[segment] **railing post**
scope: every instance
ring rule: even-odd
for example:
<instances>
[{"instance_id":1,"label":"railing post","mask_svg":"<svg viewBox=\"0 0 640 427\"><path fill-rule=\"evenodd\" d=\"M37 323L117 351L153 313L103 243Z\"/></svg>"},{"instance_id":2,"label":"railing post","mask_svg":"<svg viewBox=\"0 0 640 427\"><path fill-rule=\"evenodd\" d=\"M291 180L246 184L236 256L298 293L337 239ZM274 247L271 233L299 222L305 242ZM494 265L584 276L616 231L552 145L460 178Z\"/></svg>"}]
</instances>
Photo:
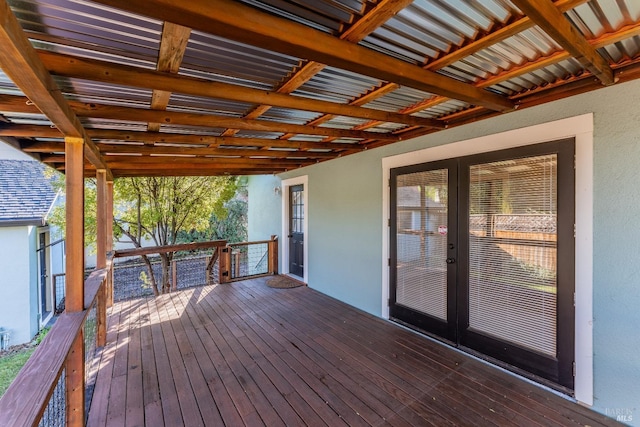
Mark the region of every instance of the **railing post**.
<instances>
[{"instance_id":1,"label":"railing post","mask_svg":"<svg viewBox=\"0 0 640 427\"><path fill-rule=\"evenodd\" d=\"M234 274L232 278L236 278L240 277L240 257L241 253L238 251L234 252L236 253L232 253L234 257L234 265L233 263L234 269Z\"/></svg>"},{"instance_id":2,"label":"railing post","mask_svg":"<svg viewBox=\"0 0 640 427\"><path fill-rule=\"evenodd\" d=\"M84 340L84 332L82 327L73 343L66 361L65 369L66 391L66 425L70 427L80 426L84 426L85 400L85 390L84 383L85 379Z\"/></svg>"},{"instance_id":3,"label":"railing post","mask_svg":"<svg viewBox=\"0 0 640 427\"><path fill-rule=\"evenodd\" d=\"M172 260L171 262L172 278L172 289L173 291L177 290L177 264L176 260Z\"/></svg>"},{"instance_id":4,"label":"railing post","mask_svg":"<svg viewBox=\"0 0 640 427\"><path fill-rule=\"evenodd\" d=\"M278 274L278 239L277 235L272 235L270 241L268 245L269 255L269 273L274 275Z\"/></svg>"},{"instance_id":5,"label":"railing post","mask_svg":"<svg viewBox=\"0 0 640 427\"><path fill-rule=\"evenodd\" d=\"M221 284L230 282L231 277L230 276L231 252L231 248L228 246L220 249L221 250L219 266L219 280Z\"/></svg>"},{"instance_id":6,"label":"railing post","mask_svg":"<svg viewBox=\"0 0 640 427\"><path fill-rule=\"evenodd\" d=\"M107 287L109 280L109 274L108 272L105 278L105 283L101 286L97 296L96 308L97 330L96 341L97 347L104 347L106 344L106 339L107 299Z\"/></svg>"}]
</instances>

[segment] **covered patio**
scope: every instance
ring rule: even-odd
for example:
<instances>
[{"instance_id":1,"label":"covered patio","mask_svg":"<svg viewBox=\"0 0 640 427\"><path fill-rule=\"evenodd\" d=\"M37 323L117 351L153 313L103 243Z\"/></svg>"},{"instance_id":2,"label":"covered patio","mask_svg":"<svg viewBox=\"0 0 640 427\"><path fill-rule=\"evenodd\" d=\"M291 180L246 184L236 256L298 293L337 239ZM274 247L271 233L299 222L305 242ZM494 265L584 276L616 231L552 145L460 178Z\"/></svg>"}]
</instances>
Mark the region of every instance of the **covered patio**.
<instances>
[{"instance_id":1,"label":"covered patio","mask_svg":"<svg viewBox=\"0 0 640 427\"><path fill-rule=\"evenodd\" d=\"M395 426L456 425L544 426L567 425L617 425L615 421L463 354L393 324L370 315L304 286L292 289L274 289L266 286L267 277L221 285L198 287L151 299L137 299L117 303L110 309L107 342L102 354L94 396L89 411L88 426L151 425L155 426L242 425L254 426L301 425L391 425Z\"/></svg>"}]
</instances>

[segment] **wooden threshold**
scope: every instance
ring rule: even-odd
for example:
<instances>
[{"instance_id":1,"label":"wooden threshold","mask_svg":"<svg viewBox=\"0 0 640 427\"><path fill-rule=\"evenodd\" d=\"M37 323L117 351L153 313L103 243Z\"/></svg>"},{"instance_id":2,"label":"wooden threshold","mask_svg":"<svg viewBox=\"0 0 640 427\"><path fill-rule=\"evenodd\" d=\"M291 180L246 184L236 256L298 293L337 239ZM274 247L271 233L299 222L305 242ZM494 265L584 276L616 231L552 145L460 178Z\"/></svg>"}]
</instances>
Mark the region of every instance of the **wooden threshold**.
<instances>
[{"instance_id":1,"label":"wooden threshold","mask_svg":"<svg viewBox=\"0 0 640 427\"><path fill-rule=\"evenodd\" d=\"M132 300L114 304L110 311L107 347L103 350L93 401L89 414L88 426L136 425L165 426L243 425L292 426L298 425L327 426L430 426L454 425L493 426L497 425L540 426L617 425L614 421L557 395L381 319L360 311L305 286L289 289L273 289L266 285L267 277L228 284L193 288L154 298Z\"/></svg>"}]
</instances>

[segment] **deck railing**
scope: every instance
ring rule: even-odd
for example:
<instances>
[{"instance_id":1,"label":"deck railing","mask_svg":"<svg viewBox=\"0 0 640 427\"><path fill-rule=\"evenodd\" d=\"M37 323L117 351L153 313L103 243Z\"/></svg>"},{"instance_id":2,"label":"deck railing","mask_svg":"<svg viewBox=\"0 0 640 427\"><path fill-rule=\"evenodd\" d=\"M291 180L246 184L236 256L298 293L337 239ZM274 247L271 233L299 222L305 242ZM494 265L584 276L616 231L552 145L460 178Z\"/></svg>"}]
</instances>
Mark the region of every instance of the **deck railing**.
<instances>
[{"instance_id":1,"label":"deck railing","mask_svg":"<svg viewBox=\"0 0 640 427\"><path fill-rule=\"evenodd\" d=\"M96 366L96 349L106 344L106 322L107 294L111 288L111 271L112 261L108 260L106 268L92 272L84 283L85 291L84 311L61 314L43 341L37 348L0 400L0 426L68 426L70 418L84 420L91 401L92 389L97 371ZM83 407L86 413L78 413Z\"/></svg>"},{"instance_id":2,"label":"deck railing","mask_svg":"<svg viewBox=\"0 0 640 427\"><path fill-rule=\"evenodd\" d=\"M277 274L278 270L278 243L277 236L271 236L270 240L229 244L228 246L222 249L220 263L220 283L226 283L253 277L257 277L267 275Z\"/></svg>"},{"instance_id":3,"label":"deck railing","mask_svg":"<svg viewBox=\"0 0 640 427\"><path fill-rule=\"evenodd\" d=\"M61 314L43 341L37 348L0 400L0 426L41 426L52 427L84 424L90 406L98 370L98 356L96 352L106 344L106 310L113 302L114 289L113 276L114 267L113 258L195 250L214 249L203 264L207 285L217 276L219 283L227 283L244 278L277 273L278 240L275 235L270 240L227 245L226 241L205 242L161 247L146 248L115 252L107 262L107 266L90 274L84 284L84 311ZM179 270L174 265L174 284L179 289Z\"/></svg>"}]
</instances>

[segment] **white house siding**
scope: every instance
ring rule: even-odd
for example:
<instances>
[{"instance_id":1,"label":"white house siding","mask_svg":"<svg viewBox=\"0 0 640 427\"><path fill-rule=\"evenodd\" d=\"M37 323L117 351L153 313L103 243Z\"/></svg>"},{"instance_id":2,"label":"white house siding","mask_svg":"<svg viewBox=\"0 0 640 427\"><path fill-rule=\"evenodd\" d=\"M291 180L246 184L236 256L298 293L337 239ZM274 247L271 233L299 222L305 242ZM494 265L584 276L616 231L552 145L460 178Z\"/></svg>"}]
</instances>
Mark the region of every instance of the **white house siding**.
<instances>
[{"instance_id":1,"label":"white house siding","mask_svg":"<svg viewBox=\"0 0 640 427\"><path fill-rule=\"evenodd\" d=\"M23 226L19 227L0 227L0 327L11 332L11 345L29 342L38 330L37 307L37 276L36 241L37 234L35 226Z\"/></svg>"},{"instance_id":2,"label":"white house siding","mask_svg":"<svg viewBox=\"0 0 640 427\"><path fill-rule=\"evenodd\" d=\"M280 175L283 180L307 174L309 198L307 209L312 234L307 242L309 249L308 282L311 287L376 315L382 315L382 256L383 251L382 220L382 159L391 156L586 114L593 113L593 199L593 270L593 305L593 409L608 414L624 413L632 416L631 425L640 425L640 362L640 336L637 332L640 316L640 229L637 225L640 217L640 199L638 189L640 178L640 113L637 102L640 97L640 81L633 81L505 115L338 159ZM272 212L281 204L281 199L273 193L273 177L251 177L249 183L249 198L254 201L255 193L262 193L260 210ZM281 214L253 216L249 212L250 229L261 230L264 235L281 233Z\"/></svg>"}]
</instances>

